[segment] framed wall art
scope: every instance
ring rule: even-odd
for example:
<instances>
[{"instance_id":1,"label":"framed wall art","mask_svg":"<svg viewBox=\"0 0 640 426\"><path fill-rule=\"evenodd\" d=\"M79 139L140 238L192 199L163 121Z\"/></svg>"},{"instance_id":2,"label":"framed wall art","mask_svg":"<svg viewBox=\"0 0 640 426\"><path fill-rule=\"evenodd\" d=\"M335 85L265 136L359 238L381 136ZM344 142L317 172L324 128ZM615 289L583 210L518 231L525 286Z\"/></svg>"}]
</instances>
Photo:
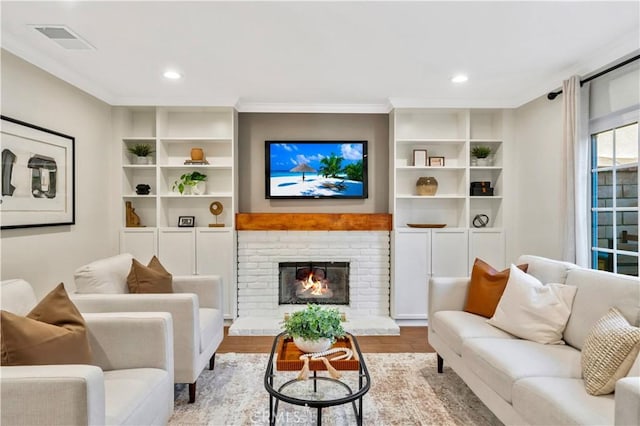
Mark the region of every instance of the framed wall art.
<instances>
[{"instance_id":1,"label":"framed wall art","mask_svg":"<svg viewBox=\"0 0 640 426\"><path fill-rule=\"evenodd\" d=\"M70 136L5 116L0 116L1 121L0 136L1 155L2 191L0 202L0 220L2 229L49 226L71 225L75 223L75 138Z\"/></svg>"}]
</instances>

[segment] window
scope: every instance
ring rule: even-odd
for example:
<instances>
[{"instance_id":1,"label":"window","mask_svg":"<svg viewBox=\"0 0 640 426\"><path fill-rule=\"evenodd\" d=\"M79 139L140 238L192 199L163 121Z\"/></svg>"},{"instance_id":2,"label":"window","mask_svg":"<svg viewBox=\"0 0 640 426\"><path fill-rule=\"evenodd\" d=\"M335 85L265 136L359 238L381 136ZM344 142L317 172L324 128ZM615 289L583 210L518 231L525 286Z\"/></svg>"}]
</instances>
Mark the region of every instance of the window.
<instances>
[{"instance_id":1,"label":"window","mask_svg":"<svg viewBox=\"0 0 640 426\"><path fill-rule=\"evenodd\" d=\"M636 118L634 122L618 123L619 125L594 132L591 137L591 222L592 236L591 240L592 268L630 275L638 276L638 156L639 152L638 123Z\"/></svg>"}]
</instances>

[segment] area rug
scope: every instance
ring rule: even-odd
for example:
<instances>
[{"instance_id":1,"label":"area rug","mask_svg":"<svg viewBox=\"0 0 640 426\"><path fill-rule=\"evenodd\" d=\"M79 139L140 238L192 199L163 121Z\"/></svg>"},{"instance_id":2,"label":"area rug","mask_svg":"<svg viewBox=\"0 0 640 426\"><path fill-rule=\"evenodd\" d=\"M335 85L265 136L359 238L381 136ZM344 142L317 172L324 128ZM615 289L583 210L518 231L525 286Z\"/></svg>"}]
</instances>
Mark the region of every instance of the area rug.
<instances>
[{"instance_id":1,"label":"area rug","mask_svg":"<svg viewBox=\"0 0 640 426\"><path fill-rule=\"evenodd\" d=\"M375 354L365 354L365 360L371 376L371 388L364 398L364 425L474 425L478 426L502 424L470 390L456 374L446 366L443 374L436 373L436 355L423 353ZM214 371L205 370L197 381L197 398L195 404L188 404L187 388L183 386L177 389L174 414L168 424L172 426L221 425L269 425L269 397L264 387L264 375L268 354L245 354L227 353L217 355ZM316 423L316 409L281 403L278 412L277 425L307 425ZM357 423L350 404L322 409L323 425L353 425ZM353 388L357 388L357 373L346 373L343 378ZM293 378L297 374L293 372L277 373L279 378Z\"/></svg>"}]
</instances>

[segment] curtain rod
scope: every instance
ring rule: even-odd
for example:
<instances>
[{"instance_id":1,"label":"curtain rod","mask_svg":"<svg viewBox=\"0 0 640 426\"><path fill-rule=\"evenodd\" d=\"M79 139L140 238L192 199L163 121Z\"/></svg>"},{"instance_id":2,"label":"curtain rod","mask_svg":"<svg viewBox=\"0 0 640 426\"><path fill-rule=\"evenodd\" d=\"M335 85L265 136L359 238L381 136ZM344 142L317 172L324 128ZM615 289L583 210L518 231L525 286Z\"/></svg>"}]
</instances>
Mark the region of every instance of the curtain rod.
<instances>
[{"instance_id":1,"label":"curtain rod","mask_svg":"<svg viewBox=\"0 0 640 426\"><path fill-rule=\"evenodd\" d=\"M580 81L580 86L584 85L583 84L601 76L617 69L639 59L640 59L640 54L635 56L604 70L585 79ZM563 93L562 89L548 93L547 97L549 100L553 100L559 95Z\"/></svg>"}]
</instances>

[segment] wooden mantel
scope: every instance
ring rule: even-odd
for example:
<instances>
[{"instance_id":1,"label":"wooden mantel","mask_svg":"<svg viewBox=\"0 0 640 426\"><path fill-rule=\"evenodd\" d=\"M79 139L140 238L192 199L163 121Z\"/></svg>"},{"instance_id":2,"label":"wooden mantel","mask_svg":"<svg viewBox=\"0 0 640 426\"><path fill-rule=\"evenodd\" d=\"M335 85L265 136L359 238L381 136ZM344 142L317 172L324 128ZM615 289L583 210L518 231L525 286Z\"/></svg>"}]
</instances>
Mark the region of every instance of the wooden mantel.
<instances>
[{"instance_id":1,"label":"wooden mantel","mask_svg":"<svg viewBox=\"0 0 640 426\"><path fill-rule=\"evenodd\" d=\"M236 218L236 230L252 230L256 231L273 230L292 230L309 231L318 230L341 231L390 231L392 227L392 214L386 214L334 213L237 213Z\"/></svg>"}]
</instances>

